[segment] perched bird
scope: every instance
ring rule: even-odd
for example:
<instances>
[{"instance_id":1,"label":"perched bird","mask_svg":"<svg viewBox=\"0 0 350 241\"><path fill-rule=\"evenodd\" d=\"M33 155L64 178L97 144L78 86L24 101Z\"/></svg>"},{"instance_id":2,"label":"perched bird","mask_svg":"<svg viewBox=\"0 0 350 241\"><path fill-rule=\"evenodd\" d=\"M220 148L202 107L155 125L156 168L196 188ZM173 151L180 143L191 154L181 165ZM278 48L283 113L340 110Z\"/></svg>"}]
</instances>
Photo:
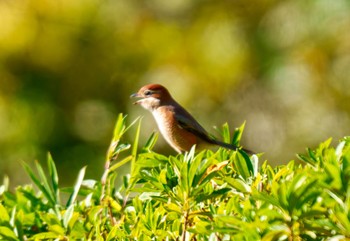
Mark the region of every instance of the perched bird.
<instances>
[{"instance_id":1,"label":"perched bird","mask_svg":"<svg viewBox=\"0 0 350 241\"><path fill-rule=\"evenodd\" d=\"M219 141L210 136L206 130L179 104L173 99L169 92L164 86L157 84L150 84L145 86L144 86L136 93L131 95L130 97L134 97L141 98L133 104L138 104L152 113L156 121L161 133L170 146L179 153L190 150L194 144L198 150L215 145L234 150L239 150L237 146ZM243 149L246 153L252 153L251 151Z\"/></svg>"}]
</instances>

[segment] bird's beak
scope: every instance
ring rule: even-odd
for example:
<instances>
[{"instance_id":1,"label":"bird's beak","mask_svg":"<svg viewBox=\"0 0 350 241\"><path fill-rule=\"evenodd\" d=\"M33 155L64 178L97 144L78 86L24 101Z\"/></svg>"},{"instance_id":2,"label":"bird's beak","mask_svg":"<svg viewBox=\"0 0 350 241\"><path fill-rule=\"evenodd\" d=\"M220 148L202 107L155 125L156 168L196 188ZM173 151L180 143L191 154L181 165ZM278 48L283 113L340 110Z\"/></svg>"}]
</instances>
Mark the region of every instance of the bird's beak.
<instances>
[{"instance_id":1,"label":"bird's beak","mask_svg":"<svg viewBox=\"0 0 350 241\"><path fill-rule=\"evenodd\" d=\"M135 93L131 95L130 98L142 98L143 96L138 93ZM132 104L140 104L138 103L142 100L141 99L137 101Z\"/></svg>"},{"instance_id":2,"label":"bird's beak","mask_svg":"<svg viewBox=\"0 0 350 241\"><path fill-rule=\"evenodd\" d=\"M138 93L132 93L134 94L130 95L130 98L135 98L140 97L142 96Z\"/></svg>"}]
</instances>

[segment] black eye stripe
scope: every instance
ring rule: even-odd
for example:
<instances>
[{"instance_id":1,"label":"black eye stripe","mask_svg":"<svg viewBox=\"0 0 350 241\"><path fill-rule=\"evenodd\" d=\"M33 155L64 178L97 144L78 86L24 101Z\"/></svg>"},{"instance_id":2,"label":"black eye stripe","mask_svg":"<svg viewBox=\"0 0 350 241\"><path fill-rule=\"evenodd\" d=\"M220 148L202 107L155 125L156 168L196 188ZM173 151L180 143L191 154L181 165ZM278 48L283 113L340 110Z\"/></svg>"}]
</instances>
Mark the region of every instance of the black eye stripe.
<instances>
[{"instance_id":1,"label":"black eye stripe","mask_svg":"<svg viewBox=\"0 0 350 241\"><path fill-rule=\"evenodd\" d=\"M152 94L153 92L151 90L147 90L144 92L144 96L145 94L147 96Z\"/></svg>"}]
</instances>

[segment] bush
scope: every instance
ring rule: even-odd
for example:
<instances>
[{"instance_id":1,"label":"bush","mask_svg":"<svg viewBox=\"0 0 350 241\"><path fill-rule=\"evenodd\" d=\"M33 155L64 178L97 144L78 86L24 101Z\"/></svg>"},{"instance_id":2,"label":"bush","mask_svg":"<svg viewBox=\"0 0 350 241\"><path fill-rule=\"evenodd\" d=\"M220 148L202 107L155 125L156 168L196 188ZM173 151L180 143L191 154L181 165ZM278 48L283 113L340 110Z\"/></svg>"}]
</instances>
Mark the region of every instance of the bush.
<instances>
[{"instance_id":1,"label":"bush","mask_svg":"<svg viewBox=\"0 0 350 241\"><path fill-rule=\"evenodd\" d=\"M307 149L307 155L299 155L303 165L292 161L285 165L273 168L266 161L258 168L259 155L248 156L244 151L232 151L220 148L216 153L209 150L196 153L194 148L187 154L167 157L152 151L158 135L153 134L142 148L138 150L141 121L137 120L127 126L125 116L119 115L110 147L108 151L105 166L105 172L100 180L84 180L85 167L81 169L74 187L70 188L60 188L58 176L53 159L48 155L48 175L40 164L36 162L36 171L23 163L25 169L35 185L18 186L14 192L8 189L7 177L0 189L0 240L345 240L350 238L350 138L345 137L335 149L330 146L330 139L323 143L315 150ZM123 177L123 183L116 183L117 170L123 165L130 162L131 166L130 174ZM135 140L132 144L123 142L122 136L136 124ZM232 142L238 143L244 126L236 130ZM225 140L230 139L228 126L224 124L222 133ZM62 202L60 192L70 193L70 198L64 203Z\"/></svg>"}]
</instances>

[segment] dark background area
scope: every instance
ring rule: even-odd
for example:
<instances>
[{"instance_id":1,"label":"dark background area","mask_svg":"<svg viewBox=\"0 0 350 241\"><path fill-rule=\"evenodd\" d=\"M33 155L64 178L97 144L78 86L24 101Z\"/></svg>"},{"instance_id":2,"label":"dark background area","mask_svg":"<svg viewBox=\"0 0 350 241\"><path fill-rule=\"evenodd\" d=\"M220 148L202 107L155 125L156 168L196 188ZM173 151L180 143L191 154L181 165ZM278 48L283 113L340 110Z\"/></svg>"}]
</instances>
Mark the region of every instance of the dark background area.
<instances>
[{"instance_id":1,"label":"dark background area","mask_svg":"<svg viewBox=\"0 0 350 241\"><path fill-rule=\"evenodd\" d=\"M108 0L104 1L92 0L57 1L47 0L5 0L0 2L0 176L8 175L13 185L26 183L25 175L19 161L32 163L36 160L45 161L49 150L57 164L62 185L72 185L79 169L88 164L87 178L101 178L105 154L112 136L113 126L119 112L126 113L130 122L138 116L144 115L142 133L143 142L157 127L150 114L138 106L133 106L129 96L146 83L159 83L167 86L175 98L195 116L210 133L216 133L212 127L228 122L232 129L247 121L242 143L246 148L265 153L263 158L276 165L295 159L295 154L304 152L306 147L314 147L331 136L336 141L350 132L350 2L346 0L288 0L284 1L270 0L252 2L242 1L188 1L182 0L164 1ZM167 154L175 154L160 137L155 150ZM126 138L133 139L132 133Z\"/></svg>"}]
</instances>

